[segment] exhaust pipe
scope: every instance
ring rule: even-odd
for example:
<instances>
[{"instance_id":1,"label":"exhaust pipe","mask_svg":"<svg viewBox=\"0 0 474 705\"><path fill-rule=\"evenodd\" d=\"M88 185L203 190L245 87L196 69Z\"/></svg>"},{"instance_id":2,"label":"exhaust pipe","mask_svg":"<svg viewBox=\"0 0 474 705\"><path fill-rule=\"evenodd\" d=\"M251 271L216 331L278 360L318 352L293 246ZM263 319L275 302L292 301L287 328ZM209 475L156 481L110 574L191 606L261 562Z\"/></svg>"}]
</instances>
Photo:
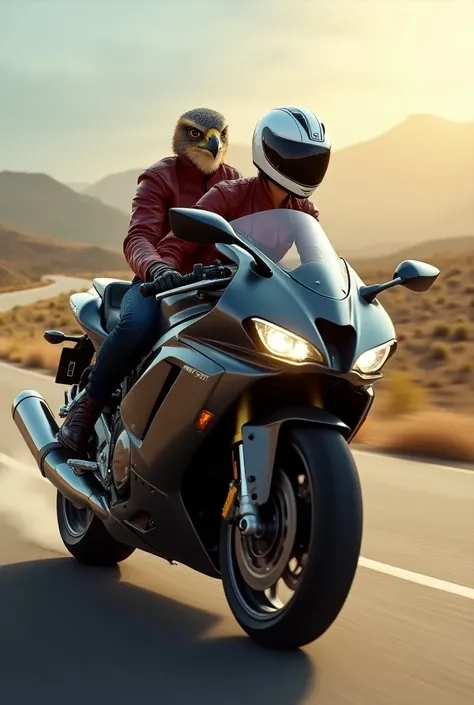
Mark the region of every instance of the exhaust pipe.
<instances>
[{"instance_id":1,"label":"exhaust pipe","mask_svg":"<svg viewBox=\"0 0 474 705\"><path fill-rule=\"evenodd\" d=\"M45 400L38 392L31 390L25 390L16 396L12 405L12 417L42 474L57 490L78 507L89 509L103 521L111 517L107 495L92 474L78 476L67 464L70 454L56 439L59 428L50 408Z\"/></svg>"}]
</instances>

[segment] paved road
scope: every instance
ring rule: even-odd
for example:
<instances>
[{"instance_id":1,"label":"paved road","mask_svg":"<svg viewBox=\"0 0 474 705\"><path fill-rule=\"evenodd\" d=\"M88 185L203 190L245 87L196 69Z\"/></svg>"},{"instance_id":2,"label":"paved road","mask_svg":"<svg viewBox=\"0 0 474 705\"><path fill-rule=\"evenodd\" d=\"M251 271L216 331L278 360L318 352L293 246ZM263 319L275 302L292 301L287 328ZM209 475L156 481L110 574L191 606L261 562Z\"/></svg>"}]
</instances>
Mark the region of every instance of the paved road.
<instances>
[{"instance_id":1,"label":"paved road","mask_svg":"<svg viewBox=\"0 0 474 705\"><path fill-rule=\"evenodd\" d=\"M10 417L10 401L21 388L36 388L58 406L63 392L46 377L0 365L0 407L0 477L0 683L5 702L47 702L51 705L113 702L119 705L144 698L146 702L258 705L268 701L276 705L473 705L474 691L474 473L357 453L365 500L365 532L362 563L349 599L337 623L316 643L294 655L270 654L254 646L241 632L228 611L219 583L179 566L173 568L158 559L137 552L116 571L101 571L81 568L63 554L55 528L54 491L33 467ZM444 582L438 585L422 576L429 576L470 588L470 593ZM390 565L416 572L395 577Z\"/></svg>"},{"instance_id":2,"label":"paved road","mask_svg":"<svg viewBox=\"0 0 474 705\"><path fill-rule=\"evenodd\" d=\"M15 292L0 293L0 311L6 311L17 305L27 305L43 299L47 299L72 290L87 290L91 285L91 281L81 278L56 275L47 275L47 279L53 280L53 283L42 287Z\"/></svg>"}]
</instances>

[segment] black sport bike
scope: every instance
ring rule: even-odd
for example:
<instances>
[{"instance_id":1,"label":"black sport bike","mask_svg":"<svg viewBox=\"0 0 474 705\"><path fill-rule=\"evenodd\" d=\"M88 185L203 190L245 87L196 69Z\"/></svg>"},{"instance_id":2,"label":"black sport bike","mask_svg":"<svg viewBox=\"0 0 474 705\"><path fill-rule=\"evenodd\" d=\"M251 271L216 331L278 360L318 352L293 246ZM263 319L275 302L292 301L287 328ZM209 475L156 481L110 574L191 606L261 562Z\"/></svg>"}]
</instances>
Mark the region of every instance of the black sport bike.
<instances>
[{"instance_id":1,"label":"black sport bike","mask_svg":"<svg viewBox=\"0 0 474 705\"><path fill-rule=\"evenodd\" d=\"M44 476L57 488L57 516L61 537L70 553L82 563L105 565L123 561L137 548L222 580L228 603L239 625L256 641L273 649L295 649L320 637L336 619L347 599L357 567L362 537L362 501L358 475L349 444L368 415L374 398L374 386L397 345L393 324L377 297L382 291L399 284L415 291L427 291L440 272L431 265L414 261L401 262L392 281L367 287L345 260L337 256L318 221L306 214L288 210L265 211L229 223L213 213L194 209L172 209L171 227L178 238L215 246L229 265L197 266L181 287L157 295L152 283L142 285L142 293L161 299L162 334L151 352L110 400L95 428L87 459L71 457L56 440L58 425L46 401L36 391L23 391L13 400L13 418ZM96 278L90 291L70 296L72 312L84 330L84 336L67 336L57 330L44 333L50 343L75 342L63 349L55 382L69 385L59 414L62 418L84 389L95 352L116 324L128 282Z\"/></svg>"}]
</instances>

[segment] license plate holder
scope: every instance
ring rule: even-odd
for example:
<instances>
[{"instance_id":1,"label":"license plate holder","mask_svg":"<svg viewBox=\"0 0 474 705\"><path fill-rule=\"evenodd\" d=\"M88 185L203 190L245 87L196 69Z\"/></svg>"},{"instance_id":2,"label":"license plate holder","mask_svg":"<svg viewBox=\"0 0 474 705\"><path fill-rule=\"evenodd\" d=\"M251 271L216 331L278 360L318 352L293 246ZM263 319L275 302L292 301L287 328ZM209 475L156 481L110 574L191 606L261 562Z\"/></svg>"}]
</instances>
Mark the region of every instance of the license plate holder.
<instances>
[{"instance_id":1,"label":"license plate holder","mask_svg":"<svg viewBox=\"0 0 474 705\"><path fill-rule=\"evenodd\" d=\"M76 347L72 348L66 347L62 350L56 374L55 382L59 384L70 385L79 383L82 374L89 365L91 360L91 356L90 351L86 348Z\"/></svg>"}]
</instances>

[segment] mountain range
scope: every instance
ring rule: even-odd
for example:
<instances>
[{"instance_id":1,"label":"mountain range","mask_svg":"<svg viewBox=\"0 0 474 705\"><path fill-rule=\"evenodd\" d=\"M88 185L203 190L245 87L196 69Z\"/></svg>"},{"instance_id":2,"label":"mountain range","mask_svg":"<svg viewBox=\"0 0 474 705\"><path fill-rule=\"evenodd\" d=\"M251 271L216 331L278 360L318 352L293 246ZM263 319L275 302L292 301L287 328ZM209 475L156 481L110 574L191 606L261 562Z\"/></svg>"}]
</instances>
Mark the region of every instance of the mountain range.
<instances>
[{"instance_id":1,"label":"mountain range","mask_svg":"<svg viewBox=\"0 0 474 705\"><path fill-rule=\"evenodd\" d=\"M53 238L70 243L86 243L121 251L124 237L127 231L129 219L126 213L110 206L87 194L78 193L47 175L4 171L0 173L0 222L11 227L44 238Z\"/></svg>"},{"instance_id":2,"label":"mountain range","mask_svg":"<svg viewBox=\"0 0 474 705\"><path fill-rule=\"evenodd\" d=\"M96 246L63 242L50 239L43 239L0 225L0 291L5 289L20 288L39 282L42 276L50 274L78 275L82 274L106 272L115 272L126 273L128 269L123 257L120 253Z\"/></svg>"}]
</instances>

